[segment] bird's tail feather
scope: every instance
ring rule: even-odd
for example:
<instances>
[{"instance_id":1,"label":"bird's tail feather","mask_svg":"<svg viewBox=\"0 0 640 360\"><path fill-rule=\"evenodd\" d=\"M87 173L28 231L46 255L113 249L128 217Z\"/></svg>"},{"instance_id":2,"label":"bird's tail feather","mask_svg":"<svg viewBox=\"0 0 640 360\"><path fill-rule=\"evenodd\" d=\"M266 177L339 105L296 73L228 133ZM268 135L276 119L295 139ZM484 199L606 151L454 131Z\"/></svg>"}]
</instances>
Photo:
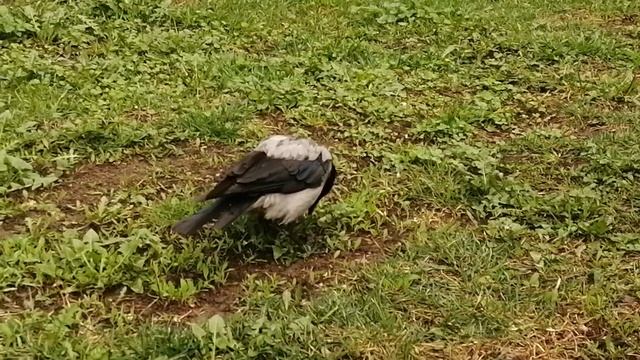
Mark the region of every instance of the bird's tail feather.
<instances>
[{"instance_id":1,"label":"bird's tail feather","mask_svg":"<svg viewBox=\"0 0 640 360\"><path fill-rule=\"evenodd\" d=\"M183 235L193 235L198 231L207 223L216 218L214 228L221 229L229 224L246 211L257 199L252 197L245 197L243 198L225 198L217 200L206 206L196 213L183 219L173 226L172 230L177 233Z\"/></svg>"}]
</instances>

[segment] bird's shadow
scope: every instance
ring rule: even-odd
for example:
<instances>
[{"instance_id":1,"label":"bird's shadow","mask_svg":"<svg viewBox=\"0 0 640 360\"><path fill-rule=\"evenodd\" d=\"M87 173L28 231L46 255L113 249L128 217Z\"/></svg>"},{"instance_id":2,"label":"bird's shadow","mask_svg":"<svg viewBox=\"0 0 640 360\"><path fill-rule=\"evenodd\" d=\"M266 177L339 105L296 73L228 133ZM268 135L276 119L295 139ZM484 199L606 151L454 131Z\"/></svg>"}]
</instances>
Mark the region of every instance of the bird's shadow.
<instances>
[{"instance_id":1,"label":"bird's shadow","mask_svg":"<svg viewBox=\"0 0 640 360\"><path fill-rule=\"evenodd\" d=\"M329 224L322 225L317 222L317 218L310 216L292 224L282 225L253 214L247 214L222 230L206 229L198 235L199 241L209 241L217 245L216 254L221 260L238 263L245 263L254 261L286 263L305 258L313 254L326 252L331 248L325 239L331 236L333 227Z\"/></svg>"}]
</instances>

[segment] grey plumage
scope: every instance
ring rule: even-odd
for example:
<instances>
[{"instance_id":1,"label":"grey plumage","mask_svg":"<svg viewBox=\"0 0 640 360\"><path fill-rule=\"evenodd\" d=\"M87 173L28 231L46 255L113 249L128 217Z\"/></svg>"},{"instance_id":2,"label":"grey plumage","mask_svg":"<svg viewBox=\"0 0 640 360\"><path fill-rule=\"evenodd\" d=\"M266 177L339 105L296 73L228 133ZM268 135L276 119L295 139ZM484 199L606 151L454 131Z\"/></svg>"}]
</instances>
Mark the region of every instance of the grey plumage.
<instances>
[{"instance_id":1,"label":"grey plumage","mask_svg":"<svg viewBox=\"0 0 640 360\"><path fill-rule=\"evenodd\" d=\"M225 174L219 183L204 196L202 200L214 200L197 213L182 220L171 229L183 235L192 235L208 222L214 220L214 227L221 229L246 212L252 210L261 210L266 219L279 220L282 224L294 221L305 213L311 214L321 199L327 195L334 185L337 174L332 162L332 157L328 149L308 139L299 139L278 135L264 140L255 149L233 165Z\"/></svg>"}]
</instances>

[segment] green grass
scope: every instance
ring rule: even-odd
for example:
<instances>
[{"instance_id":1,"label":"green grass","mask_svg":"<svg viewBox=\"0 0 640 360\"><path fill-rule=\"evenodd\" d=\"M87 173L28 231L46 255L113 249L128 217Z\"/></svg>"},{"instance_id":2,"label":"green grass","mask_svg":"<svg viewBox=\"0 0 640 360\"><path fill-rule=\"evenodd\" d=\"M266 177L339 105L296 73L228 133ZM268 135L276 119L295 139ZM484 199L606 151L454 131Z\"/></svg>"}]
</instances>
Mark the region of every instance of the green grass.
<instances>
[{"instance_id":1,"label":"green grass","mask_svg":"<svg viewBox=\"0 0 640 360\"><path fill-rule=\"evenodd\" d=\"M437 358L629 358L640 353L640 182L640 3L632 0L502 1L479 0L383 1L308 0L304 1L17 1L0 4L0 259L0 349L1 358L56 359L326 358L343 359ZM340 173L337 188L314 215L288 229L270 229L247 217L222 232L208 230L194 240L172 235L167 228L196 207L189 198L209 185L217 171L274 131L310 136L332 147Z\"/></svg>"}]
</instances>

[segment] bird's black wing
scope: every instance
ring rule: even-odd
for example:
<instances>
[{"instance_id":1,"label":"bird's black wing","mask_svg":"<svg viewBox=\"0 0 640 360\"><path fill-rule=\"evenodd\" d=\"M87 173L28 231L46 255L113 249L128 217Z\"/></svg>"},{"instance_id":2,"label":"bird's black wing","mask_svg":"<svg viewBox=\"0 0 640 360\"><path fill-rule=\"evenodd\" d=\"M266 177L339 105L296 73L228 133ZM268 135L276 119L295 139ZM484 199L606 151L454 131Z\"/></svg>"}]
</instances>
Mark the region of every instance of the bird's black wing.
<instances>
[{"instance_id":1,"label":"bird's black wing","mask_svg":"<svg viewBox=\"0 0 640 360\"><path fill-rule=\"evenodd\" d=\"M317 206L322 198L326 196L331 190L335 184L337 176L337 171L333 165L329 164L330 168L330 172L328 177L318 197L313 204L309 207L308 212L309 215L314 211Z\"/></svg>"},{"instance_id":2,"label":"bird's black wing","mask_svg":"<svg viewBox=\"0 0 640 360\"><path fill-rule=\"evenodd\" d=\"M306 189L320 186L328 168L328 163L323 163L320 158L313 160L288 160L269 158L263 152L255 151L249 154L231 167L222 180L205 196L205 200L226 196L237 195L262 195L272 193L293 193Z\"/></svg>"},{"instance_id":3,"label":"bird's black wing","mask_svg":"<svg viewBox=\"0 0 640 360\"><path fill-rule=\"evenodd\" d=\"M243 175L250 168L254 165L267 158L266 153L259 151L252 151L231 166L223 175L223 176L216 186L203 196L200 200L209 200L219 196L235 183L238 177Z\"/></svg>"}]
</instances>

